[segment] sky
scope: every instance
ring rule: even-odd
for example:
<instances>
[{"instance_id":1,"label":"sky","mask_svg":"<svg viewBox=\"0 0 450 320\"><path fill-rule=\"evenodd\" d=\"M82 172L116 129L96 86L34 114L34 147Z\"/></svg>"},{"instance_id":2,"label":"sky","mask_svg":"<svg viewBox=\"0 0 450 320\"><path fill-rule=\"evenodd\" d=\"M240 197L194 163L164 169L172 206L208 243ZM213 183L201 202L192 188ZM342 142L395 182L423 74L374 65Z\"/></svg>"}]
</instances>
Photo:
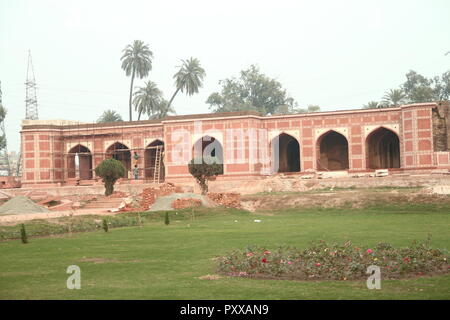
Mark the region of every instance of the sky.
<instances>
[{"instance_id":1,"label":"sky","mask_svg":"<svg viewBox=\"0 0 450 320\"><path fill-rule=\"evenodd\" d=\"M146 80L155 81L168 101L175 90L173 77L182 59L198 58L206 73L203 85L198 94L191 97L179 94L172 103L178 115L210 112L206 99L212 93L220 90L219 80L239 75L240 71L255 63L264 74L279 81L301 108L311 104L320 106L322 111L360 108L369 101L380 100L386 90L397 87L405 81L405 74L412 69L428 77L439 75L450 69L450 38L450 0L345 1L231 0L224 1L206 0L174 1L167 0L125 1L76 0L0 0L0 77L4 106L8 111L5 123L9 151L20 151L20 124L25 115L25 84L29 49L32 56L36 81L39 119L64 119L93 123L107 109L114 109L128 121L128 100L130 79L121 68L121 51L135 40L141 40L148 44L154 55L152 70L147 78L134 80L136 87L143 86Z\"/></svg>"}]
</instances>

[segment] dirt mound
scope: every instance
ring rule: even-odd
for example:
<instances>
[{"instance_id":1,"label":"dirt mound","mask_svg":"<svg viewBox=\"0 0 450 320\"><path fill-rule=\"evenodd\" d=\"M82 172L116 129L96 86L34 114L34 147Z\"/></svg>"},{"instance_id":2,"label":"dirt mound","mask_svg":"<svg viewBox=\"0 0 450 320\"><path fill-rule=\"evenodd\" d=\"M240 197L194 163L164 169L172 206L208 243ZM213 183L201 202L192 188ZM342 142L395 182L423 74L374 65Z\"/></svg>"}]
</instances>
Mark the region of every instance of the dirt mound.
<instances>
[{"instance_id":1,"label":"dirt mound","mask_svg":"<svg viewBox=\"0 0 450 320\"><path fill-rule=\"evenodd\" d=\"M238 193L208 193L208 197L213 200L213 201L219 205L229 208L240 208L241 204L240 198L240 194Z\"/></svg>"},{"instance_id":2,"label":"dirt mound","mask_svg":"<svg viewBox=\"0 0 450 320\"><path fill-rule=\"evenodd\" d=\"M0 215L9 215L16 214L31 213L35 213L50 212L48 209L35 203L27 197L23 196L17 196L4 203L0 208Z\"/></svg>"},{"instance_id":3,"label":"dirt mound","mask_svg":"<svg viewBox=\"0 0 450 320\"><path fill-rule=\"evenodd\" d=\"M202 202L200 203L207 207L211 207L215 206L215 203L207 197L199 194L189 193L173 193L166 196L158 197L154 203L151 207L149 211L162 211L175 210L172 206L173 202L179 199L197 199Z\"/></svg>"}]
</instances>

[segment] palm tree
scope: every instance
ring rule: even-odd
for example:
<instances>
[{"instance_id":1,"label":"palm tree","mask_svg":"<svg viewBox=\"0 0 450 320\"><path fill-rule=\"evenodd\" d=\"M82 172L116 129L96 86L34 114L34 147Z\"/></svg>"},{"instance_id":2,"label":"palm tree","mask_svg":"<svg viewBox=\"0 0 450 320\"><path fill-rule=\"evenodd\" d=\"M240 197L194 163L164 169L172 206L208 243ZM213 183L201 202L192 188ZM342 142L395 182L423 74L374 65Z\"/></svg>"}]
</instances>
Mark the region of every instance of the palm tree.
<instances>
[{"instance_id":1,"label":"palm tree","mask_svg":"<svg viewBox=\"0 0 450 320\"><path fill-rule=\"evenodd\" d=\"M385 104L389 106L393 106L395 107L400 105L405 102L406 96L406 94L400 89L390 89L389 91L385 92L385 94L382 99Z\"/></svg>"},{"instance_id":2,"label":"palm tree","mask_svg":"<svg viewBox=\"0 0 450 320\"><path fill-rule=\"evenodd\" d=\"M365 109L374 109L381 108L382 106L379 102L373 101L371 101L362 107Z\"/></svg>"},{"instance_id":3,"label":"palm tree","mask_svg":"<svg viewBox=\"0 0 450 320\"><path fill-rule=\"evenodd\" d=\"M129 100L129 116L131 122L132 120L132 100L133 84L135 76L139 77L141 79L147 76L149 72L152 68L152 62L153 54L149 47L140 40L135 40L133 44L128 46L123 50L123 54L121 58L122 62L122 69L125 70L127 76L131 76L131 80Z\"/></svg>"},{"instance_id":4,"label":"palm tree","mask_svg":"<svg viewBox=\"0 0 450 320\"><path fill-rule=\"evenodd\" d=\"M156 109L155 109L153 114L149 114L149 119L161 119L169 115L169 113L174 114L176 114L175 110L171 107L168 105L168 101L164 99L162 99Z\"/></svg>"},{"instance_id":5,"label":"palm tree","mask_svg":"<svg viewBox=\"0 0 450 320\"><path fill-rule=\"evenodd\" d=\"M123 120L120 114L113 110L107 110L103 112L103 113L97 121L97 123L114 122L123 121Z\"/></svg>"},{"instance_id":6,"label":"palm tree","mask_svg":"<svg viewBox=\"0 0 450 320\"><path fill-rule=\"evenodd\" d=\"M138 121L142 113L146 113L146 114L150 115L154 113L158 110L162 100L163 100L162 96L162 92L158 89L156 83L151 81L147 81L144 87L139 88L139 90L134 93L134 97L133 102L135 109L138 113Z\"/></svg>"},{"instance_id":7,"label":"palm tree","mask_svg":"<svg viewBox=\"0 0 450 320\"><path fill-rule=\"evenodd\" d=\"M174 75L176 90L168 103L167 108L171 108L170 107L178 91L181 91L182 93L186 92L187 95L191 96L195 93L198 93L198 89L202 86L202 81L205 75L205 71L200 65L199 59L191 58L187 60L182 60L182 64L178 72Z\"/></svg>"}]
</instances>

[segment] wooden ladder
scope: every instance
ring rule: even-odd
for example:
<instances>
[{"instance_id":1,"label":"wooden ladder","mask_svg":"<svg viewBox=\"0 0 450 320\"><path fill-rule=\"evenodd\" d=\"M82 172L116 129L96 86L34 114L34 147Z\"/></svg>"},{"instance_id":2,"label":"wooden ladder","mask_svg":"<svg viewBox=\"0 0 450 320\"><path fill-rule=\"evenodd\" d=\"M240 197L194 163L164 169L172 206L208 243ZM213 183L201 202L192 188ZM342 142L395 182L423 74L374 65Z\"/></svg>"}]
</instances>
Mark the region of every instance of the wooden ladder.
<instances>
[{"instance_id":1,"label":"wooden ladder","mask_svg":"<svg viewBox=\"0 0 450 320\"><path fill-rule=\"evenodd\" d=\"M161 160L161 156L162 148L159 146L156 147L155 158L154 177L154 183L159 183L160 181L160 172Z\"/></svg>"}]
</instances>

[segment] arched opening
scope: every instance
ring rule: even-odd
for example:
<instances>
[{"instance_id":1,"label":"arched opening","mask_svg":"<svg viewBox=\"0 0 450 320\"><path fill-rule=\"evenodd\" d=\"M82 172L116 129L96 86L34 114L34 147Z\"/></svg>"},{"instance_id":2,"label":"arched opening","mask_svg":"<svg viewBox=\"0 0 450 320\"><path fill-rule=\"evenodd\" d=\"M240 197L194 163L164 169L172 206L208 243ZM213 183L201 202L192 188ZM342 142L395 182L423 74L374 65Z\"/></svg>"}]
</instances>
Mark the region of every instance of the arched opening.
<instances>
[{"instance_id":1,"label":"arched opening","mask_svg":"<svg viewBox=\"0 0 450 320\"><path fill-rule=\"evenodd\" d=\"M285 133L283 133L276 137L272 141L272 156L273 170L277 172L300 172L300 149L298 141L293 137Z\"/></svg>"},{"instance_id":2,"label":"arched opening","mask_svg":"<svg viewBox=\"0 0 450 320\"><path fill-rule=\"evenodd\" d=\"M215 162L222 165L222 169L224 161L223 152L223 148L221 144L218 140L213 137L209 136L204 136L195 143L193 147L193 159L200 159L209 158L208 161ZM223 173L223 168L222 171Z\"/></svg>"},{"instance_id":3,"label":"arched opening","mask_svg":"<svg viewBox=\"0 0 450 320\"><path fill-rule=\"evenodd\" d=\"M125 178L128 178L128 173L131 169L131 153L128 147L121 143L117 142L116 142L107 149L106 152L107 157L110 157L116 160L121 161L124 166L126 170L126 173Z\"/></svg>"},{"instance_id":4,"label":"arched opening","mask_svg":"<svg viewBox=\"0 0 450 320\"><path fill-rule=\"evenodd\" d=\"M92 155L90 150L86 147L79 144L70 149L68 156L68 178L78 178L83 180L87 180L92 179L93 175L92 166Z\"/></svg>"},{"instance_id":5,"label":"arched opening","mask_svg":"<svg viewBox=\"0 0 450 320\"><path fill-rule=\"evenodd\" d=\"M164 143L159 140L155 140L147 146L145 151L144 160L145 166L144 175L146 179L156 179L160 181L158 182L164 181L165 168L164 167ZM155 171L159 165L159 180Z\"/></svg>"},{"instance_id":6,"label":"arched opening","mask_svg":"<svg viewBox=\"0 0 450 320\"><path fill-rule=\"evenodd\" d=\"M390 130L383 127L381 127L370 133L366 140L367 168L376 169L400 168L400 143L397 134Z\"/></svg>"},{"instance_id":7,"label":"arched opening","mask_svg":"<svg viewBox=\"0 0 450 320\"><path fill-rule=\"evenodd\" d=\"M330 171L337 170L345 170L349 168L348 143L347 139L341 134L337 132L333 131L329 131L323 135L318 139L318 147L319 151L318 156L318 166L319 170L326 170Z\"/></svg>"}]
</instances>

